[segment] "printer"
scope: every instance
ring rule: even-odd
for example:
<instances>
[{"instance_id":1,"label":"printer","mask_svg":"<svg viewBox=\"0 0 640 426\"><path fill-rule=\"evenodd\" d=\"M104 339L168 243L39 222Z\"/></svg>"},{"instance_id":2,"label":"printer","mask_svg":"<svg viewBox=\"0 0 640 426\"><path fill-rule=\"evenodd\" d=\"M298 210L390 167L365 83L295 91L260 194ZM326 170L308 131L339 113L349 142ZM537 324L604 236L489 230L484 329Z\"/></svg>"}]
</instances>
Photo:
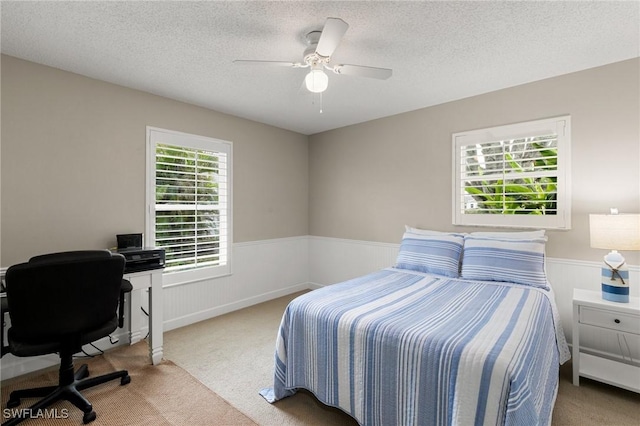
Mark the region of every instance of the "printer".
<instances>
[{"instance_id":1,"label":"printer","mask_svg":"<svg viewBox=\"0 0 640 426\"><path fill-rule=\"evenodd\" d=\"M125 260L125 264L124 273L130 273L164 268L165 264L165 250L161 248L149 247L131 247L129 248L122 248L111 251L114 253L118 253L124 256Z\"/></svg>"}]
</instances>

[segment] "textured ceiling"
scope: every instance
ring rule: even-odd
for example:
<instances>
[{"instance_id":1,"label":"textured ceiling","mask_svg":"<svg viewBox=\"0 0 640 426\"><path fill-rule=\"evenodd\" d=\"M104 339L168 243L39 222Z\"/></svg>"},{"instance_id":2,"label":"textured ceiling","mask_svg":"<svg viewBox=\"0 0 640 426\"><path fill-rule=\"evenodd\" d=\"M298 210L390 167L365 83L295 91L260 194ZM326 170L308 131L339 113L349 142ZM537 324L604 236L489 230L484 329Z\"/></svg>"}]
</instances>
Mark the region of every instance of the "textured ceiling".
<instances>
[{"instance_id":1,"label":"textured ceiling","mask_svg":"<svg viewBox=\"0 0 640 426\"><path fill-rule=\"evenodd\" d=\"M1 52L20 58L306 134L311 134L555 76L640 56L640 1L616 2L588 1L456 2L440 1L418 2L269 2L257 1L135 2L88 1L80 2L1 2ZM321 29L327 17L340 17L350 25L331 62L393 68L393 76L385 81L329 74L329 89L321 96L308 93L301 85L307 70L232 64L234 58L301 62L307 32Z\"/></svg>"}]
</instances>

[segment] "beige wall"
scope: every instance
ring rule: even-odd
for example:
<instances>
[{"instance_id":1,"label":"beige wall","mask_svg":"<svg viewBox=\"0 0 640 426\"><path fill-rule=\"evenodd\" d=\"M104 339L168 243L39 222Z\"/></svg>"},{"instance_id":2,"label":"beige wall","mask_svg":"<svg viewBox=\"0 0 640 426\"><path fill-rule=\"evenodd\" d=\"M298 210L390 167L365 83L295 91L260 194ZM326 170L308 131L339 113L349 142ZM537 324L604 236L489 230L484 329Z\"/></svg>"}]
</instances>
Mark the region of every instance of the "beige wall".
<instances>
[{"instance_id":1,"label":"beige wall","mask_svg":"<svg viewBox=\"0 0 640 426\"><path fill-rule=\"evenodd\" d=\"M144 231L145 127L149 125L232 141L234 145L234 241L239 242L310 234L320 236L398 243L405 224L443 230L472 230L451 226L451 133L461 131L566 114L572 115L573 230L549 232L548 254L554 257L600 261L604 251L589 249L588 214L616 206L623 212L640 212L640 60L631 60L314 135L310 137L2 55L1 201L1 267L22 261L35 254L59 250L115 246L115 233ZM639 253L625 253L631 264L640 265Z\"/></svg>"},{"instance_id":2,"label":"beige wall","mask_svg":"<svg viewBox=\"0 0 640 426\"><path fill-rule=\"evenodd\" d=\"M145 174L145 141L147 125L191 133L232 141L234 152L234 240L238 242L303 235L308 235L308 140L307 136L88 78L2 55L1 116L1 266L7 266L43 252L114 246L116 233L144 232Z\"/></svg>"},{"instance_id":3,"label":"beige wall","mask_svg":"<svg viewBox=\"0 0 640 426\"><path fill-rule=\"evenodd\" d=\"M404 224L440 230L473 230L452 225L451 133L568 114L572 116L572 231L550 231L547 252L552 257L599 261L606 252L589 248L588 213L607 213L610 207L618 207L621 212L640 213L640 60L636 59L541 81L310 136L310 235L398 243L401 239ZM631 264L640 265L638 253L624 253Z\"/></svg>"}]
</instances>

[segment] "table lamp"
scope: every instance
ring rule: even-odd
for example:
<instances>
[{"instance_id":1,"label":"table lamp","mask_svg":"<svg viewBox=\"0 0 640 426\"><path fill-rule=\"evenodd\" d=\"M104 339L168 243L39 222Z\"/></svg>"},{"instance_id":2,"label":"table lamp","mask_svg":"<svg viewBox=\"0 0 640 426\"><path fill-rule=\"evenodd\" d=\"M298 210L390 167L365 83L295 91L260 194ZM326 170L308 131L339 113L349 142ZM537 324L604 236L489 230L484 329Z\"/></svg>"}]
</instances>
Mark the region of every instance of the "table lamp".
<instances>
[{"instance_id":1,"label":"table lamp","mask_svg":"<svg viewBox=\"0 0 640 426\"><path fill-rule=\"evenodd\" d=\"M604 264L601 269L601 286L603 299L614 302L629 303L629 272L624 257L616 250L640 250L640 214L617 214L617 209L611 209L611 214L590 214L590 244L591 248L608 249L612 250L604 258Z\"/></svg>"}]
</instances>

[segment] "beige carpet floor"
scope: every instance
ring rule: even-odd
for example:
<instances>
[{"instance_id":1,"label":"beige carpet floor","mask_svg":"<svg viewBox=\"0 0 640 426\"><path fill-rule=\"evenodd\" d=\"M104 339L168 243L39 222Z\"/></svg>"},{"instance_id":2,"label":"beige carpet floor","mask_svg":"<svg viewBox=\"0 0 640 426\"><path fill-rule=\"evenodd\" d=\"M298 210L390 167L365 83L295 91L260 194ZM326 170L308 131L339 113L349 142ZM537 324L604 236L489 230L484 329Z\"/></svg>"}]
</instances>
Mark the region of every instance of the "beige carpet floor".
<instances>
[{"instance_id":1,"label":"beige carpet floor","mask_svg":"<svg viewBox=\"0 0 640 426\"><path fill-rule=\"evenodd\" d=\"M170 361L164 360L157 366L150 365L146 341L134 345L117 348L106 352L104 356L99 356L86 360L75 360L76 368L83 363L88 363L91 377L122 369L128 370L132 382L121 387L119 379L82 391L92 404L97 415L96 420L90 424L94 426L147 425L151 426L214 425L254 425L256 424L184 370ZM26 425L51 426L82 425L82 412L68 402L62 401L50 407L49 415L66 416L65 409L69 418L29 419L20 424ZM57 369L50 369L46 372L8 380L2 383L2 407L4 408L10 392L15 389L55 385L58 379ZM38 399L23 399L19 408L26 408L35 403ZM6 420L3 410L2 422Z\"/></svg>"},{"instance_id":2,"label":"beige carpet floor","mask_svg":"<svg viewBox=\"0 0 640 426\"><path fill-rule=\"evenodd\" d=\"M165 333L165 357L181 366L231 404L259 424L267 426L294 425L356 425L355 420L339 410L325 406L317 401L310 393L303 392L269 405L258 393L259 389L272 385L274 353L276 334L285 307L298 293ZM640 395L583 378L579 388L571 384L571 363L561 366L560 388L553 416L553 425L612 426L640 425Z\"/></svg>"}]
</instances>

